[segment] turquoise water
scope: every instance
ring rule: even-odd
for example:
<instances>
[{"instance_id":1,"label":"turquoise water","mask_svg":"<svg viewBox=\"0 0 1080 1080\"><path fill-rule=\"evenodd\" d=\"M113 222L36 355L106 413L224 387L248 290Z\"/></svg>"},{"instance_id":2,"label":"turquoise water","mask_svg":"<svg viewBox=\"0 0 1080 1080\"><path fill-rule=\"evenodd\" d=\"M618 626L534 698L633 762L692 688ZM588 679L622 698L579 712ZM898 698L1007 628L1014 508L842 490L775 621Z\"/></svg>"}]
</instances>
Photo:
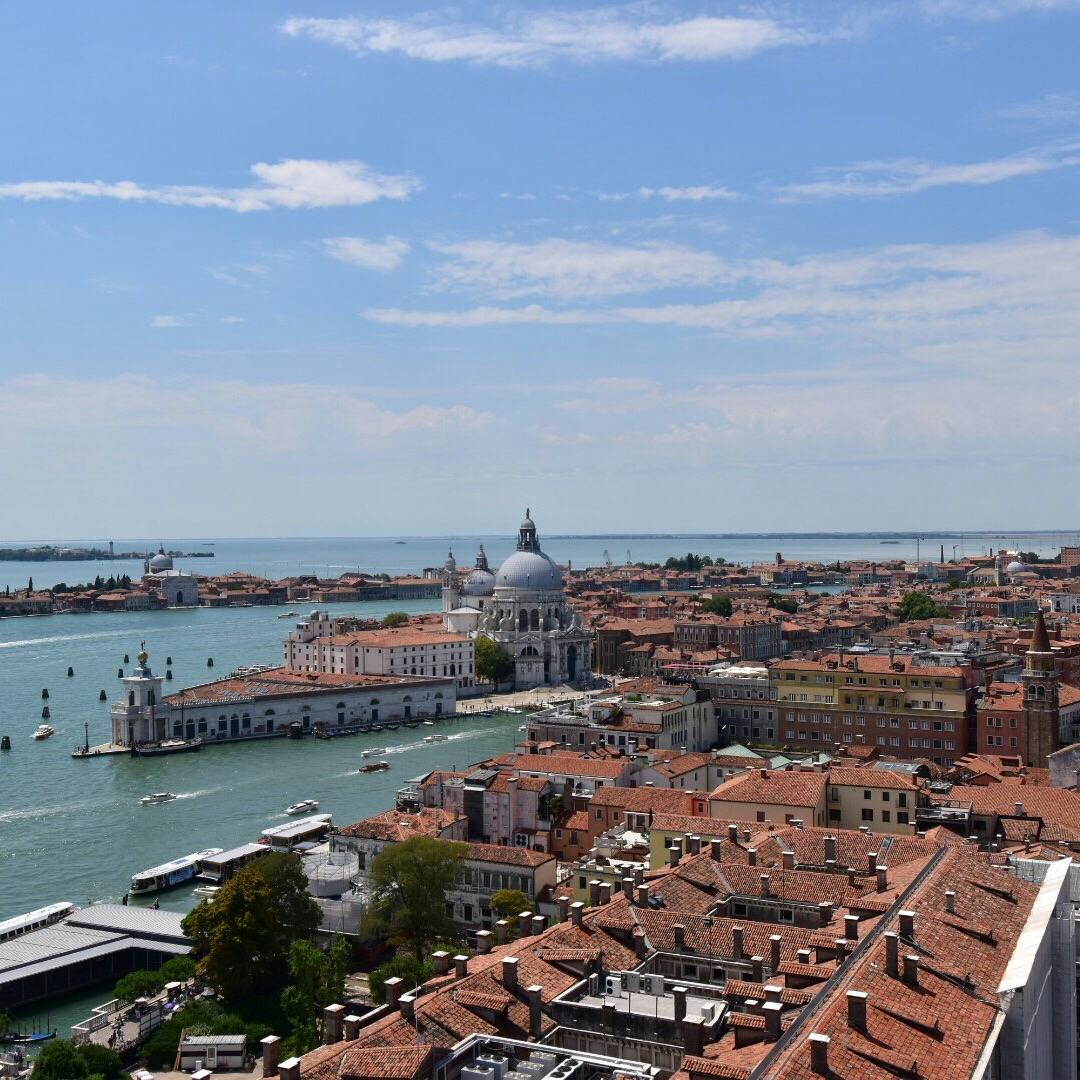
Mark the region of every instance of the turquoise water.
<instances>
[{"instance_id":1,"label":"turquoise water","mask_svg":"<svg viewBox=\"0 0 1080 1080\"><path fill-rule=\"evenodd\" d=\"M516 523L512 523L504 536L458 536L403 538L404 544L389 538L220 539L207 537L187 539L163 538L167 547L186 551L213 550L215 558L179 560L178 564L199 573L213 574L241 570L275 578L307 573L336 576L347 571L409 573L430 566L441 566L451 546L459 563L472 564L478 543L483 543L493 564L499 562L514 548ZM828 561L851 558L910 559L916 556L916 541L908 536L898 544L881 545L879 536L773 536L735 535L723 537L663 536L572 537L546 534L542 515L537 521L544 550L560 563L572 562L575 567L604 565L606 551L615 563L625 562L628 548L633 561L658 561L690 551L720 556L740 564L773 559L778 550L788 558ZM96 575L141 574L141 561L42 563L0 562L0 587L23 588L31 576L38 587L92 581ZM1075 542L1076 533L929 535L920 547L923 558L936 558L943 544L946 556L980 554L991 548L1032 550L1044 555L1056 554L1062 543ZM52 542L80 546L107 547L108 539L38 539L0 542L5 546ZM116 551L157 549L158 538L115 540Z\"/></svg>"}]
</instances>

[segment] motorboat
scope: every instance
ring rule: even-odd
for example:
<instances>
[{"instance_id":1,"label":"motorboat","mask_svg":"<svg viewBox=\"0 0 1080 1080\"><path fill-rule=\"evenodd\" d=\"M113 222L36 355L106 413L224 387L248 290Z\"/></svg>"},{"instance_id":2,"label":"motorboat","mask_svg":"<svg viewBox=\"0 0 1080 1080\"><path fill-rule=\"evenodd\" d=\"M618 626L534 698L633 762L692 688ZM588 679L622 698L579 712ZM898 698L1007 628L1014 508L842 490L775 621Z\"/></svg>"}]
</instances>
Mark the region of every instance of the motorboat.
<instances>
[{"instance_id":1,"label":"motorboat","mask_svg":"<svg viewBox=\"0 0 1080 1080\"><path fill-rule=\"evenodd\" d=\"M423 726L435 726L435 721L427 720L422 721Z\"/></svg>"},{"instance_id":2,"label":"motorboat","mask_svg":"<svg viewBox=\"0 0 1080 1080\"><path fill-rule=\"evenodd\" d=\"M360 773L372 773L389 769L390 765L388 761L377 761L361 766L358 771Z\"/></svg>"},{"instance_id":3,"label":"motorboat","mask_svg":"<svg viewBox=\"0 0 1080 1080\"><path fill-rule=\"evenodd\" d=\"M362 751L360 756L364 758L377 756L386 753L386 748L370 748Z\"/></svg>"},{"instance_id":4,"label":"motorboat","mask_svg":"<svg viewBox=\"0 0 1080 1080\"><path fill-rule=\"evenodd\" d=\"M448 736L443 734L433 734L424 737L424 742L429 743L434 743L448 740Z\"/></svg>"},{"instance_id":5,"label":"motorboat","mask_svg":"<svg viewBox=\"0 0 1080 1080\"><path fill-rule=\"evenodd\" d=\"M199 861L222 853L222 848L212 848L199 851L138 873L132 877L130 885L131 894L142 894L160 891L183 884L196 876Z\"/></svg>"},{"instance_id":6,"label":"motorboat","mask_svg":"<svg viewBox=\"0 0 1080 1080\"><path fill-rule=\"evenodd\" d=\"M55 734L55 730L50 724L40 724L35 730L32 737L36 740L43 740L48 738Z\"/></svg>"},{"instance_id":7,"label":"motorboat","mask_svg":"<svg viewBox=\"0 0 1080 1080\"><path fill-rule=\"evenodd\" d=\"M285 612L277 616L278 619L283 619L292 618L296 617L296 612Z\"/></svg>"},{"instance_id":8,"label":"motorboat","mask_svg":"<svg viewBox=\"0 0 1080 1080\"><path fill-rule=\"evenodd\" d=\"M284 812L287 815L294 816L310 812L318 809L319 804L317 800L311 799L307 799L298 802L287 807Z\"/></svg>"},{"instance_id":9,"label":"motorboat","mask_svg":"<svg viewBox=\"0 0 1080 1080\"><path fill-rule=\"evenodd\" d=\"M166 803L176 800L178 797L175 793L169 792L158 792L147 795L140 800L142 805L150 805Z\"/></svg>"},{"instance_id":10,"label":"motorboat","mask_svg":"<svg viewBox=\"0 0 1080 1080\"><path fill-rule=\"evenodd\" d=\"M209 885L204 885L193 888L193 894L201 896L211 898L215 896L220 890L221 886Z\"/></svg>"}]
</instances>

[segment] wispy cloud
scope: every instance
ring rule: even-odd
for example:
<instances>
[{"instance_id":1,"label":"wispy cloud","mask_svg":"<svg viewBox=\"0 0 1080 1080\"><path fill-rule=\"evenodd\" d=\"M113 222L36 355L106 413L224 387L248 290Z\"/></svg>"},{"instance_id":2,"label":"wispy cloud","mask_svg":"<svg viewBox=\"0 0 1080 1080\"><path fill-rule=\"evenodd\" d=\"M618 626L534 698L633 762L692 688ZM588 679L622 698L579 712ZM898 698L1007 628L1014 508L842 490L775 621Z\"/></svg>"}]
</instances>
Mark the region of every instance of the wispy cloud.
<instances>
[{"instance_id":1,"label":"wispy cloud","mask_svg":"<svg viewBox=\"0 0 1080 1080\"><path fill-rule=\"evenodd\" d=\"M33 180L0 184L0 199L16 199L25 201L103 199L135 203L155 203L175 206L216 208L239 212L263 211L275 208L304 209L362 205L382 199L405 200L421 188L419 180L409 174L389 175L377 173L363 162L351 160L336 161L288 159L273 163L256 163L250 170L257 182L246 187L221 187L190 185L149 186L128 180L108 181Z\"/></svg>"},{"instance_id":2,"label":"wispy cloud","mask_svg":"<svg viewBox=\"0 0 1080 1080\"><path fill-rule=\"evenodd\" d=\"M1080 0L919 0L918 10L932 18L950 18L977 21L996 21L1017 16L1075 12L1080 11Z\"/></svg>"},{"instance_id":3,"label":"wispy cloud","mask_svg":"<svg viewBox=\"0 0 1080 1080\"><path fill-rule=\"evenodd\" d=\"M435 270L435 279L439 288L479 290L504 300L534 294L564 298L605 296L713 283L728 276L726 264L715 255L677 244L657 243L623 245L552 238L535 243L516 243L478 240L455 243L429 243L430 248L446 258Z\"/></svg>"},{"instance_id":4,"label":"wispy cloud","mask_svg":"<svg viewBox=\"0 0 1080 1080\"><path fill-rule=\"evenodd\" d=\"M1080 127L1080 96L1064 93L1046 94L1035 101L1018 103L1006 106L998 111L998 115L1003 119L1021 124L1049 128Z\"/></svg>"},{"instance_id":5,"label":"wispy cloud","mask_svg":"<svg viewBox=\"0 0 1080 1080\"><path fill-rule=\"evenodd\" d=\"M1036 175L1080 164L1080 142L1071 141L1032 149L1011 156L980 162L953 164L914 159L859 162L841 169L822 169L820 179L778 187L777 194L782 201L797 201L843 197L875 198L915 193L934 188L956 185L991 185L1019 177Z\"/></svg>"},{"instance_id":6,"label":"wispy cloud","mask_svg":"<svg viewBox=\"0 0 1080 1080\"><path fill-rule=\"evenodd\" d=\"M633 199L649 200L655 198L670 202L681 201L699 202L714 200L735 200L742 198L740 194L727 187L718 185L699 185L695 186L665 186L657 188L644 186L640 187L635 191L599 193L598 198L602 201L618 202Z\"/></svg>"},{"instance_id":7,"label":"wispy cloud","mask_svg":"<svg viewBox=\"0 0 1080 1080\"><path fill-rule=\"evenodd\" d=\"M760 52L785 46L805 46L829 40L836 32L817 30L763 16L727 17L710 16L650 18L649 9L638 6L575 12L539 12L508 13L490 25L451 22L432 12L408 19L338 18L290 18L281 25L285 35L305 38L347 50L359 57L380 54L393 54L428 62L461 62L508 67L536 67L558 62L590 63L607 61L654 62L700 62L743 59Z\"/></svg>"},{"instance_id":8,"label":"wispy cloud","mask_svg":"<svg viewBox=\"0 0 1080 1080\"><path fill-rule=\"evenodd\" d=\"M379 242L357 237L340 237L324 239L323 244L328 254L334 258L352 265L379 271L391 271L398 267L410 250L409 244L399 238L391 236Z\"/></svg>"},{"instance_id":9,"label":"wispy cloud","mask_svg":"<svg viewBox=\"0 0 1080 1080\"><path fill-rule=\"evenodd\" d=\"M191 325L191 317L186 315L166 314L159 314L153 316L150 321L151 327L157 329L168 329L184 327Z\"/></svg>"}]
</instances>

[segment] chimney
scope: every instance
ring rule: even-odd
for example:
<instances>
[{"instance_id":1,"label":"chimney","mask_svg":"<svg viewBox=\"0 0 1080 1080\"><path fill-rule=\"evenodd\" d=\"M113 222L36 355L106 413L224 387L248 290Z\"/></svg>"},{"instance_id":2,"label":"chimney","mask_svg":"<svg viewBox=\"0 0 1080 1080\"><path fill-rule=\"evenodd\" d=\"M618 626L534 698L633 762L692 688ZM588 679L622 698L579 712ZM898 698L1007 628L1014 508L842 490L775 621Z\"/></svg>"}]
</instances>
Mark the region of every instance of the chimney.
<instances>
[{"instance_id":1,"label":"chimney","mask_svg":"<svg viewBox=\"0 0 1080 1080\"><path fill-rule=\"evenodd\" d=\"M784 870L794 870L795 866L795 855L794 851L788 850L782 851L782 865Z\"/></svg>"},{"instance_id":2,"label":"chimney","mask_svg":"<svg viewBox=\"0 0 1080 1080\"><path fill-rule=\"evenodd\" d=\"M910 940L914 940L914 929L915 913L908 910L901 910L899 913L899 933L901 937Z\"/></svg>"},{"instance_id":3,"label":"chimney","mask_svg":"<svg viewBox=\"0 0 1080 1080\"><path fill-rule=\"evenodd\" d=\"M324 1023L324 1042L328 1045L341 1041L343 1032L343 1019L345 1011L345 1006L341 1004L331 1004L323 1009Z\"/></svg>"},{"instance_id":4,"label":"chimney","mask_svg":"<svg viewBox=\"0 0 1080 1080\"><path fill-rule=\"evenodd\" d=\"M675 948L677 952L681 952L685 951L685 926L682 924L674 924L673 929Z\"/></svg>"},{"instance_id":5,"label":"chimney","mask_svg":"<svg viewBox=\"0 0 1080 1080\"><path fill-rule=\"evenodd\" d=\"M518 959L515 957L505 957L502 961L502 983L505 989L512 991L517 987L518 981Z\"/></svg>"},{"instance_id":6,"label":"chimney","mask_svg":"<svg viewBox=\"0 0 1080 1080\"><path fill-rule=\"evenodd\" d=\"M684 1046L684 1052L689 1055L700 1056L703 1050L703 1022L700 1016L684 1017L682 1023Z\"/></svg>"},{"instance_id":7,"label":"chimney","mask_svg":"<svg viewBox=\"0 0 1080 1080\"><path fill-rule=\"evenodd\" d=\"M765 1042L774 1042L780 1037L780 1023L783 1006L780 1002L766 1001L762 1007L766 1026Z\"/></svg>"},{"instance_id":8,"label":"chimney","mask_svg":"<svg viewBox=\"0 0 1080 1080\"><path fill-rule=\"evenodd\" d=\"M809 965L810 963L811 951L807 948L799 948L796 953L796 959L798 963Z\"/></svg>"},{"instance_id":9,"label":"chimney","mask_svg":"<svg viewBox=\"0 0 1080 1080\"><path fill-rule=\"evenodd\" d=\"M729 823L728 828L728 839L733 843L738 843L738 826L734 823Z\"/></svg>"},{"instance_id":10,"label":"chimney","mask_svg":"<svg viewBox=\"0 0 1080 1080\"><path fill-rule=\"evenodd\" d=\"M522 938L529 936L531 931L531 927L532 911L521 911L518 916L518 929L519 937Z\"/></svg>"},{"instance_id":11,"label":"chimney","mask_svg":"<svg viewBox=\"0 0 1080 1080\"><path fill-rule=\"evenodd\" d=\"M529 1012L529 1030L531 1039L538 1039L542 1033L542 1011L541 1007L543 986L535 984L527 988Z\"/></svg>"},{"instance_id":12,"label":"chimney","mask_svg":"<svg viewBox=\"0 0 1080 1080\"><path fill-rule=\"evenodd\" d=\"M894 932L889 931L884 934L886 945L886 971L888 975L894 978L899 977L899 971L898 950L899 940L898 935Z\"/></svg>"},{"instance_id":13,"label":"chimney","mask_svg":"<svg viewBox=\"0 0 1080 1080\"><path fill-rule=\"evenodd\" d=\"M768 770L765 768L761 768L759 771L760 778L764 779L768 779Z\"/></svg>"},{"instance_id":14,"label":"chimney","mask_svg":"<svg viewBox=\"0 0 1080 1080\"><path fill-rule=\"evenodd\" d=\"M813 1032L808 1037L811 1053L811 1070L814 1075L829 1076L828 1053L830 1037L824 1034Z\"/></svg>"},{"instance_id":15,"label":"chimney","mask_svg":"<svg viewBox=\"0 0 1080 1080\"><path fill-rule=\"evenodd\" d=\"M400 977L394 976L385 980L384 984L384 988L386 1004L392 1008L396 1007L400 996L403 991L403 986L404 980Z\"/></svg>"},{"instance_id":16,"label":"chimney","mask_svg":"<svg viewBox=\"0 0 1080 1080\"><path fill-rule=\"evenodd\" d=\"M770 967L774 976L780 964L782 936L777 934L770 935Z\"/></svg>"},{"instance_id":17,"label":"chimney","mask_svg":"<svg viewBox=\"0 0 1080 1080\"><path fill-rule=\"evenodd\" d=\"M839 937L834 940L835 957L838 964L842 964L848 954L848 949L849 941L844 937ZM807 950L807 962L809 962L809 950Z\"/></svg>"},{"instance_id":18,"label":"chimney","mask_svg":"<svg viewBox=\"0 0 1080 1080\"><path fill-rule=\"evenodd\" d=\"M721 839L717 838L711 839L709 844L710 856L714 861L721 861L722 857L723 843Z\"/></svg>"},{"instance_id":19,"label":"chimney","mask_svg":"<svg viewBox=\"0 0 1080 1080\"><path fill-rule=\"evenodd\" d=\"M757 852L756 848L748 848L747 851L748 861L748 865L752 867L757 865Z\"/></svg>"},{"instance_id":20,"label":"chimney","mask_svg":"<svg viewBox=\"0 0 1080 1080\"><path fill-rule=\"evenodd\" d=\"M887 866L879 865L875 867L876 879L876 891L881 892L887 891L888 886L888 871Z\"/></svg>"},{"instance_id":21,"label":"chimney","mask_svg":"<svg viewBox=\"0 0 1080 1080\"><path fill-rule=\"evenodd\" d=\"M574 926L580 927L582 924L583 911L585 906L582 901L575 901L570 905L571 919Z\"/></svg>"},{"instance_id":22,"label":"chimney","mask_svg":"<svg viewBox=\"0 0 1080 1080\"><path fill-rule=\"evenodd\" d=\"M485 930L477 931L476 940L476 951L478 955L485 955L490 952L492 945L492 941L493 935L491 931Z\"/></svg>"},{"instance_id":23,"label":"chimney","mask_svg":"<svg viewBox=\"0 0 1080 1080\"><path fill-rule=\"evenodd\" d=\"M635 926L632 932L633 944L636 958L643 959L646 955L648 950L645 932L641 927Z\"/></svg>"},{"instance_id":24,"label":"chimney","mask_svg":"<svg viewBox=\"0 0 1080 1080\"><path fill-rule=\"evenodd\" d=\"M571 897L565 894L560 894L557 898L557 904L559 912L559 919L561 923L567 921Z\"/></svg>"},{"instance_id":25,"label":"chimney","mask_svg":"<svg viewBox=\"0 0 1080 1080\"><path fill-rule=\"evenodd\" d=\"M854 887L856 883L856 869L849 867L847 870L848 884L850 887Z\"/></svg>"},{"instance_id":26,"label":"chimney","mask_svg":"<svg viewBox=\"0 0 1080 1080\"><path fill-rule=\"evenodd\" d=\"M261 1039L262 1053L262 1071L265 1076L272 1076L278 1072L278 1066L280 1058L280 1049L281 1039L277 1036L271 1035Z\"/></svg>"},{"instance_id":27,"label":"chimney","mask_svg":"<svg viewBox=\"0 0 1080 1080\"><path fill-rule=\"evenodd\" d=\"M301 1059L297 1057L292 1057L280 1063L278 1067L278 1076L279 1080L300 1080Z\"/></svg>"},{"instance_id":28,"label":"chimney","mask_svg":"<svg viewBox=\"0 0 1080 1080\"><path fill-rule=\"evenodd\" d=\"M468 956L464 954L458 954L453 957L456 979L464 979L468 973Z\"/></svg>"},{"instance_id":29,"label":"chimney","mask_svg":"<svg viewBox=\"0 0 1080 1080\"><path fill-rule=\"evenodd\" d=\"M741 926L733 926L732 930L733 954L736 959L741 959L743 956L743 948L744 928Z\"/></svg>"},{"instance_id":30,"label":"chimney","mask_svg":"<svg viewBox=\"0 0 1080 1080\"><path fill-rule=\"evenodd\" d=\"M495 924L495 940L497 945L501 945L507 943L509 936L509 922L504 919L500 919Z\"/></svg>"},{"instance_id":31,"label":"chimney","mask_svg":"<svg viewBox=\"0 0 1080 1080\"><path fill-rule=\"evenodd\" d=\"M1021 818L1025 816L1025 811L1023 802L1017 801L1014 805L1014 812L1016 817Z\"/></svg>"},{"instance_id":32,"label":"chimney","mask_svg":"<svg viewBox=\"0 0 1080 1080\"><path fill-rule=\"evenodd\" d=\"M640 866L637 866L634 871L634 877L635 887L643 883L644 881L644 868Z\"/></svg>"},{"instance_id":33,"label":"chimney","mask_svg":"<svg viewBox=\"0 0 1080 1080\"><path fill-rule=\"evenodd\" d=\"M686 1002L688 991L688 987L681 985L677 985L672 988L673 1008L673 1018L675 1022L680 1022L686 1015Z\"/></svg>"},{"instance_id":34,"label":"chimney","mask_svg":"<svg viewBox=\"0 0 1080 1080\"><path fill-rule=\"evenodd\" d=\"M639 884L637 888L637 906L644 907L648 906L649 898L649 885L647 884Z\"/></svg>"},{"instance_id":35,"label":"chimney","mask_svg":"<svg viewBox=\"0 0 1080 1080\"><path fill-rule=\"evenodd\" d=\"M361 1023L361 1017L355 1014L351 1014L344 1017L343 1026L345 1039L351 1041L359 1038Z\"/></svg>"},{"instance_id":36,"label":"chimney","mask_svg":"<svg viewBox=\"0 0 1080 1080\"><path fill-rule=\"evenodd\" d=\"M687 845L689 853L695 855L699 853L701 848L701 837L695 834L687 835Z\"/></svg>"},{"instance_id":37,"label":"chimney","mask_svg":"<svg viewBox=\"0 0 1080 1080\"><path fill-rule=\"evenodd\" d=\"M589 882L589 905L594 907L599 906L600 900L600 887L601 883L599 879L591 879ZM528 933L524 929L522 933ZM529 916L531 919L531 912Z\"/></svg>"},{"instance_id":38,"label":"chimney","mask_svg":"<svg viewBox=\"0 0 1080 1080\"><path fill-rule=\"evenodd\" d=\"M783 987L777 984L771 984L764 987L764 999L767 1001L780 1002L782 997Z\"/></svg>"},{"instance_id":39,"label":"chimney","mask_svg":"<svg viewBox=\"0 0 1080 1080\"><path fill-rule=\"evenodd\" d=\"M955 914L956 908L956 893L952 890L947 890L944 895L945 905L945 911L951 914Z\"/></svg>"},{"instance_id":40,"label":"chimney","mask_svg":"<svg viewBox=\"0 0 1080 1080\"><path fill-rule=\"evenodd\" d=\"M600 888L600 901L601 905L606 905L612 900L612 885L608 882L602 882ZM535 922L536 916L534 916L534 928L535 926Z\"/></svg>"},{"instance_id":41,"label":"chimney","mask_svg":"<svg viewBox=\"0 0 1080 1080\"><path fill-rule=\"evenodd\" d=\"M764 973L763 965L764 965L763 957L754 955L751 959L752 969L752 981L756 983L763 983Z\"/></svg>"},{"instance_id":42,"label":"chimney","mask_svg":"<svg viewBox=\"0 0 1080 1080\"><path fill-rule=\"evenodd\" d=\"M438 950L432 953L432 959L433 971L436 976L446 975L449 970L449 953L444 950Z\"/></svg>"},{"instance_id":43,"label":"chimney","mask_svg":"<svg viewBox=\"0 0 1080 1080\"><path fill-rule=\"evenodd\" d=\"M867 861L867 874L872 874L876 873L876 868L878 864L879 856L879 851L874 851L872 852L868 852L866 857Z\"/></svg>"},{"instance_id":44,"label":"chimney","mask_svg":"<svg viewBox=\"0 0 1080 1080\"><path fill-rule=\"evenodd\" d=\"M749 844L751 837L751 832L748 828L744 828L742 832L742 840L744 844Z\"/></svg>"},{"instance_id":45,"label":"chimney","mask_svg":"<svg viewBox=\"0 0 1080 1080\"><path fill-rule=\"evenodd\" d=\"M826 863L837 860L837 837L830 835L824 838L825 858Z\"/></svg>"},{"instance_id":46,"label":"chimney","mask_svg":"<svg viewBox=\"0 0 1080 1080\"><path fill-rule=\"evenodd\" d=\"M668 849L669 865L673 868L679 867L681 856L681 847L672 846Z\"/></svg>"},{"instance_id":47,"label":"chimney","mask_svg":"<svg viewBox=\"0 0 1080 1080\"><path fill-rule=\"evenodd\" d=\"M770 897L770 874L761 874L760 877L761 897Z\"/></svg>"},{"instance_id":48,"label":"chimney","mask_svg":"<svg viewBox=\"0 0 1080 1080\"><path fill-rule=\"evenodd\" d=\"M914 987L919 985L918 973L919 957L914 954L905 954L903 960L903 976L904 982Z\"/></svg>"},{"instance_id":49,"label":"chimney","mask_svg":"<svg viewBox=\"0 0 1080 1080\"><path fill-rule=\"evenodd\" d=\"M414 1017L414 1008L417 995L410 992L399 997L398 1003L401 1016L408 1021L412 1021Z\"/></svg>"},{"instance_id":50,"label":"chimney","mask_svg":"<svg viewBox=\"0 0 1080 1080\"><path fill-rule=\"evenodd\" d=\"M854 942L858 940L859 932L859 919L857 915L849 915L844 916L844 928L845 938L847 941Z\"/></svg>"},{"instance_id":51,"label":"chimney","mask_svg":"<svg viewBox=\"0 0 1080 1080\"><path fill-rule=\"evenodd\" d=\"M828 873L832 873L836 871L836 859L830 859L825 861L825 871Z\"/></svg>"},{"instance_id":52,"label":"chimney","mask_svg":"<svg viewBox=\"0 0 1080 1080\"><path fill-rule=\"evenodd\" d=\"M533 936L539 935L543 933L546 927L546 916L541 914L537 914L532 917L531 924L532 928L531 932ZM608 888L610 894L610 886Z\"/></svg>"},{"instance_id":53,"label":"chimney","mask_svg":"<svg viewBox=\"0 0 1080 1080\"><path fill-rule=\"evenodd\" d=\"M634 896L634 882L633 878L628 876L621 879L621 884L622 892L627 901L632 903Z\"/></svg>"},{"instance_id":54,"label":"chimney","mask_svg":"<svg viewBox=\"0 0 1080 1080\"><path fill-rule=\"evenodd\" d=\"M832 905L827 901L822 901L817 904L817 909L819 926L824 927L831 921L833 910Z\"/></svg>"},{"instance_id":55,"label":"chimney","mask_svg":"<svg viewBox=\"0 0 1080 1080\"><path fill-rule=\"evenodd\" d=\"M848 1026L862 1032L866 1032L867 1006L868 993L852 990L846 993L847 1003Z\"/></svg>"}]
</instances>

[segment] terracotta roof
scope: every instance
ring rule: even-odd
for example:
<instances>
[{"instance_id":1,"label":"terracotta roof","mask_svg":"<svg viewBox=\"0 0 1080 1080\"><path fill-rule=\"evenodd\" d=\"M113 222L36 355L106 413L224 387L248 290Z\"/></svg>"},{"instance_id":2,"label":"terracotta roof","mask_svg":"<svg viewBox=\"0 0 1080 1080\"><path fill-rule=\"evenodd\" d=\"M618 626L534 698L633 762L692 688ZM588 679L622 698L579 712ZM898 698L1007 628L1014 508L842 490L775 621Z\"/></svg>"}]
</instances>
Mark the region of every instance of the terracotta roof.
<instances>
[{"instance_id":1,"label":"terracotta roof","mask_svg":"<svg viewBox=\"0 0 1080 1080\"><path fill-rule=\"evenodd\" d=\"M755 770L747 775L734 777L717 787L709 796L711 802L732 802L815 808L821 803L827 782L825 775L819 772L807 772L780 770L766 771L763 777L759 771Z\"/></svg>"},{"instance_id":2,"label":"terracotta roof","mask_svg":"<svg viewBox=\"0 0 1080 1080\"><path fill-rule=\"evenodd\" d=\"M884 788L916 792L918 787L907 774L885 769L850 767L829 767L829 785L871 788Z\"/></svg>"}]
</instances>

